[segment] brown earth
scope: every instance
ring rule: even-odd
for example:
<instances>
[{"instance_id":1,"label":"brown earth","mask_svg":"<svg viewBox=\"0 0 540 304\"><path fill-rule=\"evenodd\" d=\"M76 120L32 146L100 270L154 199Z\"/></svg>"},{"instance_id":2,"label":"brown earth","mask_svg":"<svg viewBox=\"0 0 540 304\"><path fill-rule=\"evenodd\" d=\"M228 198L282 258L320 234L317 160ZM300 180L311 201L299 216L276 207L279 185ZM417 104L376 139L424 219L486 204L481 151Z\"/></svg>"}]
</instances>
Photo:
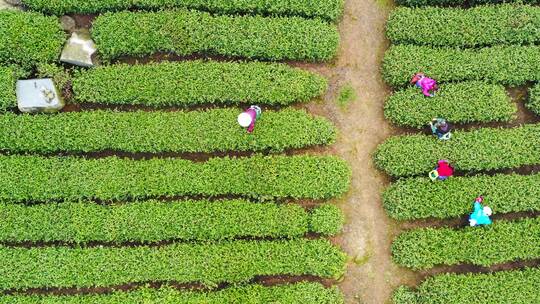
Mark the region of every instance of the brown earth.
<instances>
[{"instance_id":1,"label":"brown earth","mask_svg":"<svg viewBox=\"0 0 540 304\"><path fill-rule=\"evenodd\" d=\"M338 155L348 161L353 171L351 190L346 197L337 202L346 215L347 223L341 236L334 239L346 252L350 258L345 276L339 284L346 298L346 303L368 303L377 304L390 303L391 292L399 285L405 284L415 286L428 276L444 272L483 272L529 265L505 265L486 269L468 265L436 268L430 271L415 272L396 266L391 259L391 241L400 230L426 226L422 221L413 223L399 223L388 218L381 204L381 193L390 181L388 177L376 169L371 155L379 144L390 135L419 131L392 127L383 117L383 104L390 90L381 79L380 68L384 52L389 44L384 35L384 28L388 14L393 8L392 0L346 0L345 15L340 25L341 49L337 60L333 64L321 65L291 64L321 73L330 78L330 90L322 101L308 105L308 109L315 114L326 116L334 122L341 132L337 142L329 152ZM508 123L481 124L482 126L503 127L511 127L526 123L537 123L540 119L526 108L523 102L526 96L526 86L508 90L509 94L519 107L516 119ZM357 100L344 108L337 105L336 100L339 90L345 84L351 84L358 96ZM430 226L452 225L457 226L467 222L464 218L453 221L427 221ZM467 129L481 126L472 124L459 127ZM509 215L509 220L523 215ZM530 263L536 265L538 260Z\"/></svg>"},{"instance_id":2,"label":"brown earth","mask_svg":"<svg viewBox=\"0 0 540 304\"><path fill-rule=\"evenodd\" d=\"M388 46L384 31L387 16L392 8L392 3L373 0L347 0L344 18L340 25L341 41L341 50L338 58L334 63L327 65L297 65L323 74L330 78L330 89L323 101L307 106L312 113L326 116L334 122L341 132L336 144L332 147L332 152L347 160L352 168L353 174L351 190L345 198L337 202L346 215L347 221L343 235L336 240L350 257L345 278L338 284L346 296L346 303L365 303L380 304L388 302L393 289L400 284L415 284L418 280L420 275L397 267L391 260L390 243L398 229L398 225L387 217L381 205L381 193L388 181L386 176L375 168L372 158L372 154L378 144L396 131L385 120L383 114L383 103L390 90L381 79L380 68L384 52ZM340 87L348 83L352 84L358 96L357 100L345 107L341 107L335 102Z\"/></svg>"}]
</instances>

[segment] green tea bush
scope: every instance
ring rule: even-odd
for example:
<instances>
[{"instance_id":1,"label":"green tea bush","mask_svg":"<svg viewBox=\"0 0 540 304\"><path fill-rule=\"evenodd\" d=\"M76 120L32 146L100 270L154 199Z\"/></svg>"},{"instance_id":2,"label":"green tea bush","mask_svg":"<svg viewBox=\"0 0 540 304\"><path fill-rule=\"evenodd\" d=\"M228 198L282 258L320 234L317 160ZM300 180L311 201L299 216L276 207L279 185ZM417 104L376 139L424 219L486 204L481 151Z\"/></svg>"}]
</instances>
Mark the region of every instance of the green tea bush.
<instances>
[{"instance_id":1,"label":"green tea bush","mask_svg":"<svg viewBox=\"0 0 540 304\"><path fill-rule=\"evenodd\" d=\"M66 38L57 17L44 16L38 13L23 12L11 10L0 10L0 64L6 65L13 64L19 65L28 68L40 63L55 62L60 56L61 50Z\"/></svg>"},{"instance_id":2,"label":"green tea bush","mask_svg":"<svg viewBox=\"0 0 540 304\"><path fill-rule=\"evenodd\" d=\"M469 1L467 0L396 0L396 4L400 6L414 7L431 6L459 6L464 5Z\"/></svg>"},{"instance_id":3,"label":"green tea bush","mask_svg":"<svg viewBox=\"0 0 540 304\"><path fill-rule=\"evenodd\" d=\"M378 147L374 157L377 166L391 175L397 177L427 174L436 166L438 160L447 159L458 171L480 171L513 168L528 165L540 165L540 142L537 137L540 131L540 125L531 124L513 128L502 129L498 128L481 128L470 131L453 131L451 139L446 141L438 140L435 136L418 134L412 135L397 136L390 138Z\"/></svg>"},{"instance_id":4,"label":"green tea bush","mask_svg":"<svg viewBox=\"0 0 540 304\"><path fill-rule=\"evenodd\" d=\"M507 3L530 4L537 4L540 2L537 0L397 0L396 3L401 6L417 7L426 6L463 6L468 7L476 5L491 4Z\"/></svg>"},{"instance_id":5,"label":"green tea bush","mask_svg":"<svg viewBox=\"0 0 540 304\"><path fill-rule=\"evenodd\" d=\"M301 282L300 283L271 286L265 286L257 284L229 287L215 291L200 292L185 290L179 290L165 285L158 289L143 287L127 291L120 290L105 294L52 295L28 295L20 294L0 296L0 303L6 304L122 304L158 303L211 304L236 303L267 303L344 304L343 296L337 287L325 288L321 283Z\"/></svg>"},{"instance_id":6,"label":"green tea bush","mask_svg":"<svg viewBox=\"0 0 540 304\"><path fill-rule=\"evenodd\" d=\"M393 86L402 86L408 84L413 75L418 72L423 72L440 82L476 80L513 86L523 85L529 81L540 81L540 46L498 46L489 48L473 49L433 48L425 46L403 45L396 45L389 48L384 57L382 70L384 81Z\"/></svg>"},{"instance_id":7,"label":"green tea bush","mask_svg":"<svg viewBox=\"0 0 540 304\"><path fill-rule=\"evenodd\" d=\"M182 159L165 158L161 159L135 160L112 157L89 159L70 157L8 156L0 156L0 180L4 181L0 186L0 201L13 202L63 200L78 201L82 199L119 200L197 195L211 196L230 195L238 195L261 198L292 198L325 199L343 195L349 188L351 172L346 162L334 156L259 156L236 158L213 158L205 162L194 162Z\"/></svg>"},{"instance_id":8,"label":"green tea bush","mask_svg":"<svg viewBox=\"0 0 540 304\"><path fill-rule=\"evenodd\" d=\"M318 17L331 21L336 21L341 17L343 10L343 0L276 0L272 1L260 0L243 0L239 1L221 0L94 0L90 1L82 0L23 0L24 5L33 10L51 14L61 15L73 13L80 14L93 14L132 9L152 10L180 8L203 10L215 13L226 14L259 14L270 15L299 16L311 18Z\"/></svg>"},{"instance_id":9,"label":"green tea bush","mask_svg":"<svg viewBox=\"0 0 540 304\"><path fill-rule=\"evenodd\" d=\"M529 92L529 96L527 101L526 106L535 113L535 114L540 115L540 85L537 84L530 88Z\"/></svg>"},{"instance_id":10,"label":"green tea bush","mask_svg":"<svg viewBox=\"0 0 540 304\"><path fill-rule=\"evenodd\" d=\"M433 118L440 117L447 119L451 123L463 123L500 121L507 122L514 118L517 110L516 105L512 103L503 86L475 81L442 84L433 98L426 98L417 87L397 91L389 97L385 105L384 113L386 118L393 123L402 126L421 128L426 127Z\"/></svg>"},{"instance_id":11,"label":"green tea bush","mask_svg":"<svg viewBox=\"0 0 540 304\"><path fill-rule=\"evenodd\" d=\"M501 303L512 303L531 304L540 302L540 294L537 287L540 286L540 269L534 268L527 268L522 270L504 271L481 274L458 274L448 273L431 277L426 280L414 291L405 287L401 287L394 292L393 301L394 304L478 304Z\"/></svg>"},{"instance_id":12,"label":"green tea bush","mask_svg":"<svg viewBox=\"0 0 540 304\"><path fill-rule=\"evenodd\" d=\"M175 53L179 55L210 54L232 57L243 57L253 59L326 61L336 57L339 41L339 35L336 26L317 19L310 20L297 17L226 16L214 16L209 13L183 10L173 10L175 11L106 13L97 17L93 23L92 34L102 59L109 60L123 56L144 56L159 52Z\"/></svg>"},{"instance_id":13,"label":"green tea bush","mask_svg":"<svg viewBox=\"0 0 540 304\"><path fill-rule=\"evenodd\" d=\"M485 203L492 208L494 213L505 213L529 211L540 211L540 174L524 175L511 174L507 175L460 177L454 177L442 182L432 182L427 178L412 178L399 180L386 189L383 195L383 204L390 217L400 220L412 220L430 218L436 218L445 219L463 216L472 212L473 202L478 195L484 195Z\"/></svg>"},{"instance_id":14,"label":"green tea bush","mask_svg":"<svg viewBox=\"0 0 540 304\"><path fill-rule=\"evenodd\" d=\"M454 265L463 263L484 266L489 266L500 263L540 258L540 218L531 218L517 221L509 221L499 220L486 227L467 227L462 229L442 228L424 228L409 230L398 236L392 245L393 260L400 265L415 269L427 269L439 265Z\"/></svg>"},{"instance_id":15,"label":"green tea bush","mask_svg":"<svg viewBox=\"0 0 540 304\"><path fill-rule=\"evenodd\" d=\"M24 290L30 288L68 287L73 288L98 287L112 286L121 284L160 281L171 281L179 283L200 283L209 287L215 287L221 283L238 283L247 282L258 276L289 275L309 275L337 279L345 273L346 256L341 250L325 240L310 240L300 239L284 241L242 241L194 244L175 244L156 247L141 246L137 247L104 247L82 248L55 247L13 248L0 246L0 259L3 261L0 266L0 288Z\"/></svg>"},{"instance_id":16,"label":"green tea bush","mask_svg":"<svg viewBox=\"0 0 540 304\"><path fill-rule=\"evenodd\" d=\"M10 68L6 67L0 67L0 111L3 111L17 107L16 90L16 83L17 79L16 79L14 71Z\"/></svg>"},{"instance_id":17,"label":"green tea bush","mask_svg":"<svg viewBox=\"0 0 540 304\"><path fill-rule=\"evenodd\" d=\"M253 133L249 133L236 122L241 109L211 109L213 110L184 112L146 112L142 111L132 112L97 111L79 112L69 112L52 115L19 115L11 113L0 114L0 150L14 152L32 152L41 153L64 152L91 152L111 150L129 152L187 152L264 151L278 152L288 149L329 144L335 140L336 134L335 127L326 119L312 116L302 110L286 109L282 111L265 111L259 120Z\"/></svg>"},{"instance_id":18,"label":"green tea bush","mask_svg":"<svg viewBox=\"0 0 540 304\"><path fill-rule=\"evenodd\" d=\"M526 44L533 45L540 42L540 34L537 30L540 26L540 8L526 5L502 4L503 5L474 7L469 9L428 7L422 8L398 8L392 12L387 23L386 34L392 43L396 43L439 46L474 47L489 46L500 44Z\"/></svg>"},{"instance_id":19,"label":"green tea bush","mask_svg":"<svg viewBox=\"0 0 540 304\"><path fill-rule=\"evenodd\" d=\"M323 95L327 88L327 83L326 79L316 74L287 66L283 64L273 64L254 62L225 62L203 61L186 61L188 62L150 64L142 65L121 65L103 66L77 73L73 80L73 88L75 96L77 102L98 103L115 105L119 104L155 106L188 106L204 104L236 104L243 103L275 105L289 105L296 102L308 102L313 98Z\"/></svg>"},{"instance_id":20,"label":"green tea bush","mask_svg":"<svg viewBox=\"0 0 540 304\"><path fill-rule=\"evenodd\" d=\"M337 207L335 205L325 204L311 210L309 217L309 230L327 236L335 235L341 232L345 222L345 218L343 212Z\"/></svg>"},{"instance_id":21,"label":"green tea bush","mask_svg":"<svg viewBox=\"0 0 540 304\"><path fill-rule=\"evenodd\" d=\"M340 233L343 223L343 215L335 205L325 205L316 208L309 213L299 206L293 204L253 203L242 200L223 200L212 202L204 201L182 201L168 202L150 201L122 204L102 205L89 202L71 203L55 203L26 206L20 204L0 203L0 214L5 215L0 223L0 241L15 242L59 241L81 243L92 241L113 242L156 242L164 240L224 240L247 237L270 238L292 238L301 237L309 232L319 232L329 235Z\"/></svg>"}]
</instances>

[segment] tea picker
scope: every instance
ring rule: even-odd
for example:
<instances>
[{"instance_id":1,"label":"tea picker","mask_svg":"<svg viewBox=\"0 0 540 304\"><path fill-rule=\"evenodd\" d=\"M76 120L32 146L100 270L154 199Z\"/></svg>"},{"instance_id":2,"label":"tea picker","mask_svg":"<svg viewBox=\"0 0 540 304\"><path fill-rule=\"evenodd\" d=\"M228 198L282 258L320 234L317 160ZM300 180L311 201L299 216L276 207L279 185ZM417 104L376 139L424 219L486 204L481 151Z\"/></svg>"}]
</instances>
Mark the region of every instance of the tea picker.
<instances>
[{"instance_id":1,"label":"tea picker","mask_svg":"<svg viewBox=\"0 0 540 304\"><path fill-rule=\"evenodd\" d=\"M432 181L441 180L445 180L449 177L453 175L454 170L447 160L439 160L435 169L429 173L429 177Z\"/></svg>"},{"instance_id":2,"label":"tea picker","mask_svg":"<svg viewBox=\"0 0 540 304\"><path fill-rule=\"evenodd\" d=\"M258 106L252 105L247 109L243 112L239 114L237 120L240 126L244 128L247 128L247 133L252 133L254 129L256 121L260 118L262 111L260 107Z\"/></svg>"},{"instance_id":3,"label":"tea picker","mask_svg":"<svg viewBox=\"0 0 540 304\"><path fill-rule=\"evenodd\" d=\"M436 137L440 140L447 140L451 138L451 127L449 123L444 119L442 118L434 118L429 124L433 135L438 136Z\"/></svg>"},{"instance_id":4,"label":"tea picker","mask_svg":"<svg viewBox=\"0 0 540 304\"><path fill-rule=\"evenodd\" d=\"M434 94L430 92L432 91L436 91L438 89L437 84L435 80L427 77L422 73L418 73L413 76L413 77L410 82L412 84L421 89L423 94L428 97L434 97Z\"/></svg>"},{"instance_id":5,"label":"tea picker","mask_svg":"<svg viewBox=\"0 0 540 304\"><path fill-rule=\"evenodd\" d=\"M473 211L469 217L469 226L490 225L492 222L490 218L492 214L492 210L490 207L486 206L482 206L483 198L484 197L480 196L475 199L474 204L474 209Z\"/></svg>"}]
</instances>

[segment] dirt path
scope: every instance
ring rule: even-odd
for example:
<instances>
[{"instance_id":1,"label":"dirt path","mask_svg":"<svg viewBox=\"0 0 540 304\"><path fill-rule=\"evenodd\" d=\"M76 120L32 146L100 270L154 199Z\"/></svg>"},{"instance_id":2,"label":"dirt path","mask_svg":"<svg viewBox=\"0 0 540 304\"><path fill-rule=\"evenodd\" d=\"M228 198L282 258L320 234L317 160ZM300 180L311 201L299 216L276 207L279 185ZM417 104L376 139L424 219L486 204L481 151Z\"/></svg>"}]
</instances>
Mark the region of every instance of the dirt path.
<instances>
[{"instance_id":1,"label":"dirt path","mask_svg":"<svg viewBox=\"0 0 540 304\"><path fill-rule=\"evenodd\" d=\"M323 73L331 79L331 87L323 103L313 104L309 106L311 112L329 117L337 125L341 133L337 142L333 148L333 152L347 160L353 169L352 188L347 197L339 203L348 218L344 234L337 240L352 259L349 263L347 273L340 286L346 297L346 303L363 303L382 304L388 301L392 291L397 285L416 281L416 274L398 268L391 262L390 249L391 241L397 230L397 225L386 216L381 203L381 192L388 183L385 176L375 168L372 159L372 154L378 144L395 132L383 117L383 105L389 90L381 79L379 69L384 52L388 45L384 35L384 28L387 16L392 7L390 3L371 0L347 0L346 4L345 15L340 26L341 40L341 51L338 59L333 65L304 67ZM342 109L336 104L335 99L340 87L349 82L356 90L359 99Z\"/></svg>"}]
</instances>

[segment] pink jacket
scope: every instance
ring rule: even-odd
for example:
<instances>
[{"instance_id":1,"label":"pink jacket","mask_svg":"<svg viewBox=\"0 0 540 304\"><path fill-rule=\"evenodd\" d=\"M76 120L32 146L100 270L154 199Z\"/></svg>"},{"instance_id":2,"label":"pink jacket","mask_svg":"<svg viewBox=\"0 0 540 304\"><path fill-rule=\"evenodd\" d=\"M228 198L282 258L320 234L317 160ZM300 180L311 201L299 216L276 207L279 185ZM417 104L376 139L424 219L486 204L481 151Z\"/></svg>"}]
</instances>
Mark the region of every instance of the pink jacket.
<instances>
[{"instance_id":1,"label":"pink jacket","mask_svg":"<svg viewBox=\"0 0 540 304\"><path fill-rule=\"evenodd\" d=\"M436 90L437 89L437 85L435 80L427 77L422 77L416 82L416 86L420 87L422 89L422 93L426 96L431 97L431 95L430 91Z\"/></svg>"},{"instance_id":2,"label":"pink jacket","mask_svg":"<svg viewBox=\"0 0 540 304\"><path fill-rule=\"evenodd\" d=\"M245 113L249 114L252 120L251 119L251 123L247 129L248 134L253 132L256 120L257 114L256 110L252 108L250 108L246 110Z\"/></svg>"}]
</instances>

